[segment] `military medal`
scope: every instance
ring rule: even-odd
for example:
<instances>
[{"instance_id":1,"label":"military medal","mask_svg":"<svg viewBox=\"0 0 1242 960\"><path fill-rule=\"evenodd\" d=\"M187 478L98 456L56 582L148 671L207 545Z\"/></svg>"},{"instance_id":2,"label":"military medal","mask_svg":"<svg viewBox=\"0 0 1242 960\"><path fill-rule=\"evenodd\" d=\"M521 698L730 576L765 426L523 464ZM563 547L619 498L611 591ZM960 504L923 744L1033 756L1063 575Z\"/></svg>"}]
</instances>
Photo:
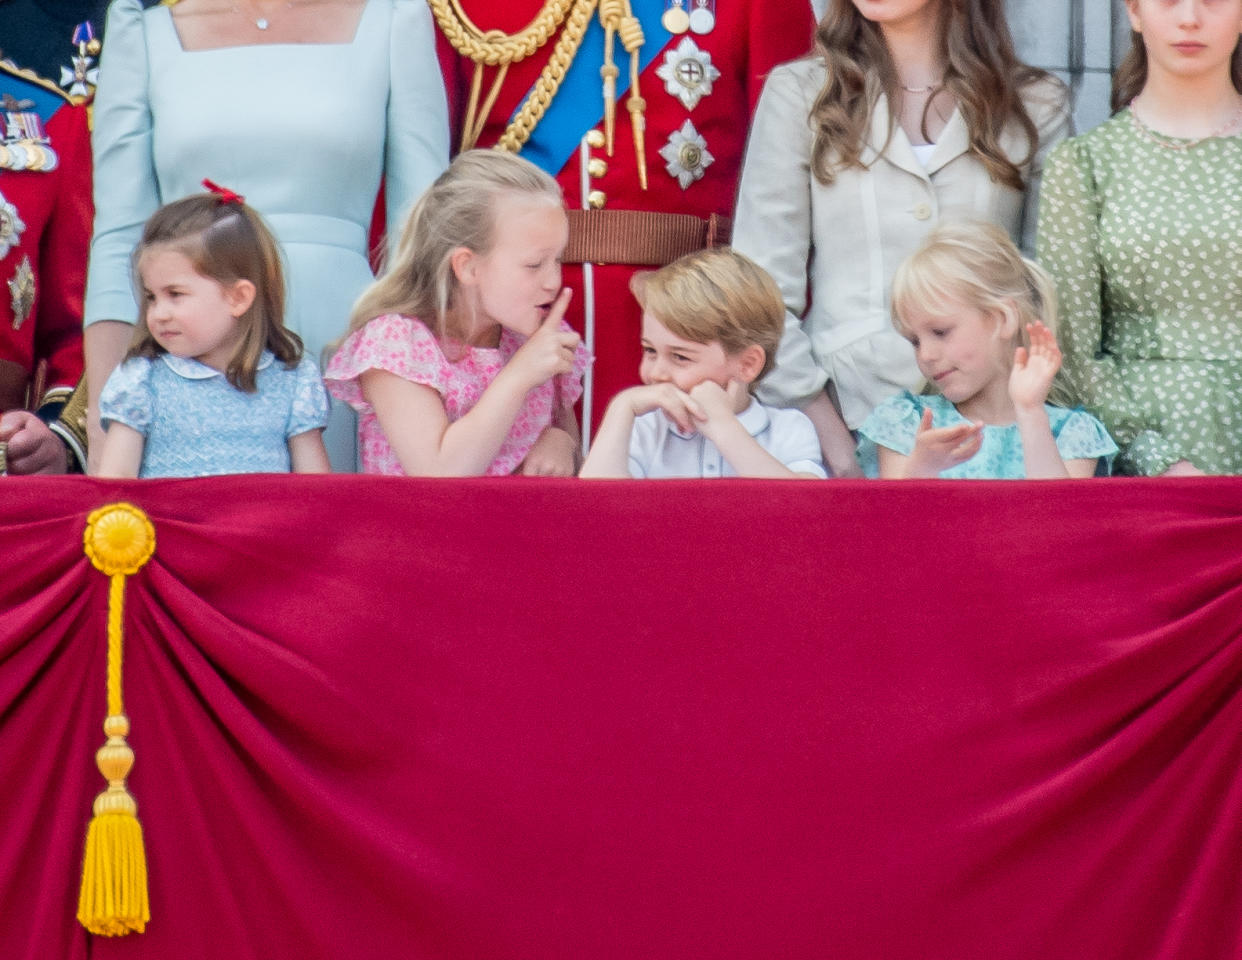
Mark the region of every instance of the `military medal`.
<instances>
[{"instance_id":1,"label":"military medal","mask_svg":"<svg viewBox=\"0 0 1242 960\"><path fill-rule=\"evenodd\" d=\"M0 116L2 120L2 142L0 146L0 169L39 171L47 172L57 168L58 159L43 128L39 115L31 110L33 103L28 100L19 101L9 94L5 94L0 101Z\"/></svg>"},{"instance_id":2,"label":"military medal","mask_svg":"<svg viewBox=\"0 0 1242 960\"><path fill-rule=\"evenodd\" d=\"M712 63L709 54L699 48L692 38L684 36L675 49L665 53L663 62L655 72L664 81L667 93L679 99L688 110L693 110L703 97L711 94L713 81L719 78L721 73Z\"/></svg>"},{"instance_id":3,"label":"military medal","mask_svg":"<svg viewBox=\"0 0 1242 960\"><path fill-rule=\"evenodd\" d=\"M12 249L20 243L20 238L26 227L20 216L16 207L0 194L0 259L4 259Z\"/></svg>"},{"instance_id":4,"label":"military medal","mask_svg":"<svg viewBox=\"0 0 1242 960\"><path fill-rule=\"evenodd\" d=\"M98 69L91 55L99 53L100 45L90 21L85 21L77 25L71 41L78 54L71 58L71 66L62 66L60 84L73 97L85 98L90 96L97 82Z\"/></svg>"},{"instance_id":5,"label":"military medal","mask_svg":"<svg viewBox=\"0 0 1242 960\"><path fill-rule=\"evenodd\" d=\"M35 295L35 280L29 257L25 256L21 261L13 276L8 281L8 286L10 293L13 318L13 329L17 330L29 316L33 306Z\"/></svg>"},{"instance_id":6,"label":"military medal","mask_svg":"<svg viewBox=\"0 0 1242 960\"><path fill-rule=\"evenodd\" d=\"M679 35L684 33L690 28L690 17L685 8L686 3L691 0L666 0L666 8L661 20L662 25L670 34Z\"/></svg>"},{"instance_id":7,"label":"military medal","mask_svg":"<svg viewBox=\"0 0 1242 960\"><path fill-rule=\"evenodd\" d=\"M691 0L694 8L688 15L688 26L691 31L701 35L709 33L713 30L716 22L715 7L715 0Z\"/></svg>"},{"instance_id":8,"label":"military medal","mask_svg":"<svg viewBox=\"0 0 1242 960\"><path fill-rule=\"evenodd\" d=\"M659 152L666 163L666 171L677 180L683 190L704 176L706 167L713 163L715 158L708 150L705 139L698 133L690 120L686 120L680 129L672 133L666 143Z\"/></svg>"}]
</instances>

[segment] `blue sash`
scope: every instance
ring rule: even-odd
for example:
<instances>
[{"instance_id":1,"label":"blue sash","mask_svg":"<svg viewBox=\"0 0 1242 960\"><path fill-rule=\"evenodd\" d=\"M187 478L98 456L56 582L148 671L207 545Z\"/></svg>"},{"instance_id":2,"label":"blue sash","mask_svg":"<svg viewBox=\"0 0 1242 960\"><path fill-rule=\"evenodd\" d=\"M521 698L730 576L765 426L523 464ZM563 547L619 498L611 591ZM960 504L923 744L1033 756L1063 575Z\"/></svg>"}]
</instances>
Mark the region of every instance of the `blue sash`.
<instances>
[{"instance_id":1,"label":"blue sash","mask_svg":"<svg viewBox=\"0 0 1242 960\"><path fill-rule=\"evenodd\" d=\"M0 70L0 95L9 94L19 101L31 101L34 106L26 106L26 110L37 114L45 124L59 109L67 104L66 98L33 82L4 70ZM0 126L0 141L3 141L3 130Z\"/></svg>"},{"instance_id":2,"label":"blue sash","mask_svg":"<svg viewBox=\"0 0 1242 960\"><path fill-rule=\"evenodd\" d=\"M554 98L520 154L554 176L559 174L576 150L586 132L600 123L604 113L602 82L599 69L603 62L604 30L595 12L584 35L579 49ZM640 68L644 70L673 38L660 23L665 8L664 0L631 0L632 11L642 25L645 41L640 52ZM620 71L617 80L617 141L629 140L629 114L623 102L623 94L629 89L629 53L624 48L618 35L614 43L614 62Z\"/></svg>"}]
</instances>

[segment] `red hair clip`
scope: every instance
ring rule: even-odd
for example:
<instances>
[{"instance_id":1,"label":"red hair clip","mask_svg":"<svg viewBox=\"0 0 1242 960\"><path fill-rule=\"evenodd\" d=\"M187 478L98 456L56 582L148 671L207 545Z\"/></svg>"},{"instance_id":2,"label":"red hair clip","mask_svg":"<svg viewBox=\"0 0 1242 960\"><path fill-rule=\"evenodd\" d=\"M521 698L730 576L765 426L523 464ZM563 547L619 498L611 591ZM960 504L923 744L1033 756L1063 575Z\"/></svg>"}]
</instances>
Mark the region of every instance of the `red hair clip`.
<instances>
[{"instance_id":1,"label":"red hair clip","mask_svg":"<svg viewBox=\"0 0 1242 960\"><path fill-rule=\"evenodd\" d=\"M202 180L202 186L219 197L219 203L228 204L244 205L245 197L215 183L209 179Z\"/></svg>"}]
</instances>

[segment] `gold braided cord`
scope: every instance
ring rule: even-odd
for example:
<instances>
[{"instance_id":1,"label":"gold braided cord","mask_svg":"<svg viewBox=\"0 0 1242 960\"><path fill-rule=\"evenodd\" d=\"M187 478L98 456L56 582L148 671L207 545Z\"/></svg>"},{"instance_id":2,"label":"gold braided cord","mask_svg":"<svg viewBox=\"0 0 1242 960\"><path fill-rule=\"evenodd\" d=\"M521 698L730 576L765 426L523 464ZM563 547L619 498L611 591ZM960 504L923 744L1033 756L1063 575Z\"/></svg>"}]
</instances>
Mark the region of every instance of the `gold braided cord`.
<instances>
[{"instance_id":1,"label":"gold braided cord","mask_svg":"<svg viewBox=\"0 0 1242 960\"><path fill-rule=\"evenodd\" d=\"M613 156L615 126L616 79L620 73L614 62L614 44L615 36L627 11L624 0L599 0L599 15L605 31L604 60L600 72L603 83L605 149L608 155Z\"/></svg>"},{"instance_id":2,"label":"gold braided cord","mask_svg":"<svg viewBox=\"0 0 1242 960\"><path fill-rule=\"evenodd\" d=\"M520 61L545 45L552 35L558 31L577 0L546 0L533 20L518 33L508 34L495 30L483 30L476 26L462 8L459 0L427 0L443 33L458 53L474 62L493 66Z\"/></svg>"},{"instance_id":3,"label":"gold braided cord","mask_svg":"<svg viewBox=\"0 0 1242 960\"><path fill-rule=\"evenodd\" d=\"M564 25L550 59L541 72L536 84L498 142L497 148L518 153L544 114L575 56L598 0L546 0L535 18L517 34L506 34L498 30L483 30L471 21L458 0L427 0L441 30L457 52L476 64L462 130L461 150L469 149L475 145L498 95L509 64L520 61L542 47ZM479 103L484 67L499 67L481 110Z\"/></svg>"},{"instance_id":4,"label":"gold braided cord","mask_svg":"<svg viewBox=\"0 0 1242 960\"><path fill-rule=\"evenodd\" d=\"M551 56L527 98L497 143L495 148L515 152L519 152L548 108L575 56L599 0L576 0Z\"/></svg>"}]
</instances>

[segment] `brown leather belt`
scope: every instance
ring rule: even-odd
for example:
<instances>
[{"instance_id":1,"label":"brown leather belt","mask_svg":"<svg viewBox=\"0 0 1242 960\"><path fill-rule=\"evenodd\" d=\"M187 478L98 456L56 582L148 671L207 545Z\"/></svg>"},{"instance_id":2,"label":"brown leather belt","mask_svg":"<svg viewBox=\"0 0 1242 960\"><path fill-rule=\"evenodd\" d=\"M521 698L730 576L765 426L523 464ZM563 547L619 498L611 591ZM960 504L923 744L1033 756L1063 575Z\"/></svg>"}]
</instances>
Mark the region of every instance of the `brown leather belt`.
<instances>
[{"instance_id":1,"label":"brown leather belt","mask_svg":"<svg viewBox=\"0 0 1242 960\"><path fill-rule=\"evenodd\" d=\"M642 266L663 266L688 253L705 248L729 244L732 221L715 213L706 219L691 215L631 210L569 210L569 241L562 260L568 263L628 264Z\"/></svg>"}]
</instances>

